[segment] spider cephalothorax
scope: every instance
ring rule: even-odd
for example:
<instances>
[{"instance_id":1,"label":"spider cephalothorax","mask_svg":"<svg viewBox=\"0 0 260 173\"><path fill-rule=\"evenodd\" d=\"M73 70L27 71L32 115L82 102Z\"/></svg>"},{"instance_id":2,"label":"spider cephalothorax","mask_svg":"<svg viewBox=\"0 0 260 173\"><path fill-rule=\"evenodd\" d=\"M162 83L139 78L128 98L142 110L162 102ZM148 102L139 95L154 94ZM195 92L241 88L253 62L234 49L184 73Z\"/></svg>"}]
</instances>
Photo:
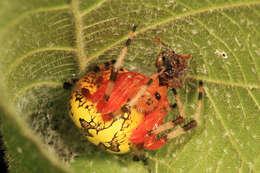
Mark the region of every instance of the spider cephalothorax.
<instances>
[{"instance_id":1,"label":"spider cephalothorax","mask_svg":"<svg viewBox=\"0 0 260 173\"><path fill-rule=\"evenodd\" d=\"M163 68L163 74L162 72L159 76L160 85L162 86L166 86L172 88L180 88L182 85L182 80L184 76L187 65L186 60L192 57L190 55L186 55L188 56L178 54L171 50L166 50L168 51L164 51L159 54L156 61L156 66L159 73ZM166 47L164 44L162 45L165 47ZM159 44L162 44L160 41ZM156 41L158 42L158 38Z\"/></svg>"}]
</instances>

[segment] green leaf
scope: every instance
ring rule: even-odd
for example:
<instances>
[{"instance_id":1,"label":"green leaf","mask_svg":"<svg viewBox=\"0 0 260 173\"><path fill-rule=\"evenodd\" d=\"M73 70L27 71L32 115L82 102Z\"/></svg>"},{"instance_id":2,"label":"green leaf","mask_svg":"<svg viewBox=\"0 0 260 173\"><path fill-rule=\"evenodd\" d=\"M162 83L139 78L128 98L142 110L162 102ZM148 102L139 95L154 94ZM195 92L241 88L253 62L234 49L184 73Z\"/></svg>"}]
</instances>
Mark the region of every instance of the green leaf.
<instances>
[{"instance_id":1,"label":"green leaf","mask_svg":"<svg viewBox=\"0 0 260 173\"><path fill-rule=\"evenodd\" d=\"M116 171L127 172L259 172L260 121L260 32L260 1L244 0L217 1L213 0L194 1L182 0L149 0L145 1L129 0L125 1L121 0L70 0L13 0L11 1L0 1L0 52L1 130L6 148L6 156L10 172L112 172ZM189 121L192 117L197 106L198 80L203 80L205 92L199 126L186 134L170 141L157 151L145 151L147 158L146 164L139 162L133 162L131 154L116 156L102 151L88 142L79 132L70 119L67 112L67 105L70 93L63 90L62 83L68 79L79 77L95 64L117 58L133 24L139 25L123 65L126 68L149 75L155 72L154 62L161 49L152 39L156 36L177 52L184 54L189 54L193 57L189 62L189 68L183 89L178 90ZM173 111L168 114L166 121L171 120L178 116L178 111ZM172 95L168 97L173 102Z\"/></svg>"}]
</instances>

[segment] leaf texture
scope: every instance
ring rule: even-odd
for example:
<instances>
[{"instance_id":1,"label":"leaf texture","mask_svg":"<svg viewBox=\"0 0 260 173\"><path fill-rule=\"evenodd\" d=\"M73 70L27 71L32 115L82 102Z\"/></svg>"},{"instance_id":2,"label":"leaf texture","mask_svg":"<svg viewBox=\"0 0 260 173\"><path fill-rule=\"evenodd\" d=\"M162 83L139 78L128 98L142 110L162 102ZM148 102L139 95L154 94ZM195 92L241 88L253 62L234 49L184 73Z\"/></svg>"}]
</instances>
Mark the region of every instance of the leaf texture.
<instances>
[{"instance_id":1,"label":"leaf texture","mask_svg":"<svg viewBox=\"0 0 260 173\"><path fill-rule=\"evenodd\" d=\"M11 172L31 170L36 171L46 167L53 168L54 172L113 172L117 170L121 172L209 172L259 172L260 118L260 38L259 30L260 26L260 1L246 0L217 0L197 0L193 1L183 0L147 0L143 1L133 0L87 0L37 0L0 1L0 54L1 96L1 111L3 112L1 128L7 148L7 154ZM183 102L188 119L192 118L197 104L198 80L203 80L205 93L199 126L195 129L184 135L169 142L163 147L155 151L145 151L147 159L146 164L132 161L132 155L115 156L104 152L92 145L81 135L68 117L67 104L70 93L62 89L62 83L68 79L80 77L94 65L112 59L116 59L126 40L133 24L139 25L123 65L127 69L150 75L156 71L154 63L161 49L152 39L156 36L179 53L192 55L184 87L178 91ZM168 114L166 121L171 120L178 116L178 111L173 111ZM27 153L21 159L19 155L22 151ZM169 99L174 103L173 97L169 93Z\"/></svg>"}]
</instances>

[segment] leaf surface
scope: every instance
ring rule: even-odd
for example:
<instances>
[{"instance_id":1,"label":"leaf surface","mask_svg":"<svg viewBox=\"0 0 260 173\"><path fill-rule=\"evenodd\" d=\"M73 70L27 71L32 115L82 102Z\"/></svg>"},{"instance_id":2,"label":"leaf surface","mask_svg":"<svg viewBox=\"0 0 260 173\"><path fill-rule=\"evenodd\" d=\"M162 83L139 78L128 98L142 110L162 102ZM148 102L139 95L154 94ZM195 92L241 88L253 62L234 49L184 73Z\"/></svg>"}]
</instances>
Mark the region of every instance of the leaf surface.
<instances>
[{"instance_id":1,"label":"leaf surface","mask_svg":"<svg viewBox=\"0 0 260 173\"><path fill-rule=\"evenodd\" d=\"M130 0L126 1L114 0L109 1L101 0L73 0L69 2L65 0L14 0L0 2L0 54L1 98L0 104L3 114L1 128L7 148L7 156L11 171L20 170L42 170L47 167L60 172L113 172L117 170L121 172L253 172L259 172L260 121L260 36L259 32L260 24L260 1L244 0L217 1L213 0L194 1L180 0L172 1L150 0L144 1ZM156 57L162 49L152 39L157 36L174 50L182 54L189 54L193 57L189 62L189 68L183 89L178 91L183 102L188 119L192 118L197 104L198 80L204 80L204 94L200 125L186 134L170 141L163 147L156 151L145 151L147 158L146 164L132 161L132 155L115 156L101 151L91 144L81 135L68 117L67 106L70 92L62 90L62 83L68 79L79 77L96 64L117 58L127 38L133 24L139 25L123 65L127 69L150 75L156 71L154 64ZM168 114L166 121L171 120L178 116L178 111L173 111ZM21 160L19 155L20 151L26 151ZM169 92L169 98L174 104L173 96ZM67 162L65 166L62 161Z\"/></svg>"}]
</instances>

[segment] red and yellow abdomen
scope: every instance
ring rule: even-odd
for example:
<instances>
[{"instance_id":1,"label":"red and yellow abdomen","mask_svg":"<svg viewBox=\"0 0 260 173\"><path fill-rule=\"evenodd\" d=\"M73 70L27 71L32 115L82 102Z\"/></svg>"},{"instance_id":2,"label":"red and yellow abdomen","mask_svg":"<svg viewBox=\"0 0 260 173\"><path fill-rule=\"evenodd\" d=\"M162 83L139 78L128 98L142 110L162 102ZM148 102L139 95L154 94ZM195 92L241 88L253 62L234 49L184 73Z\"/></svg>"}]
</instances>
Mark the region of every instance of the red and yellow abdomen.
<instances>
[{"instance_id":1,"label":"red and yellow abdomen","mask_svg":"<svg viewBox=\"0 0 260 173\"><path fill-rule=\"evenodd\" d=\"M70 101L70 115L76 126L80 128L80 129L89 141L96 145L101 147L110 152L115 153L122 154L130 151L132 143L129 139L134 129L143 121L144 115L133 108L131 108L130 113L125 113L117 118L109 121L103 121L102 115L98 112L97 107L97 103L95 103L83 93L81 88L85 88L83 90L88 90L90 95L94 94L97 91L100 84L100 81L94 72L89 72L78 81L73 90ZM103 80L109 80L109 71L106 75L105 72L102 76Z\"/></svg>"}]
</instances>

